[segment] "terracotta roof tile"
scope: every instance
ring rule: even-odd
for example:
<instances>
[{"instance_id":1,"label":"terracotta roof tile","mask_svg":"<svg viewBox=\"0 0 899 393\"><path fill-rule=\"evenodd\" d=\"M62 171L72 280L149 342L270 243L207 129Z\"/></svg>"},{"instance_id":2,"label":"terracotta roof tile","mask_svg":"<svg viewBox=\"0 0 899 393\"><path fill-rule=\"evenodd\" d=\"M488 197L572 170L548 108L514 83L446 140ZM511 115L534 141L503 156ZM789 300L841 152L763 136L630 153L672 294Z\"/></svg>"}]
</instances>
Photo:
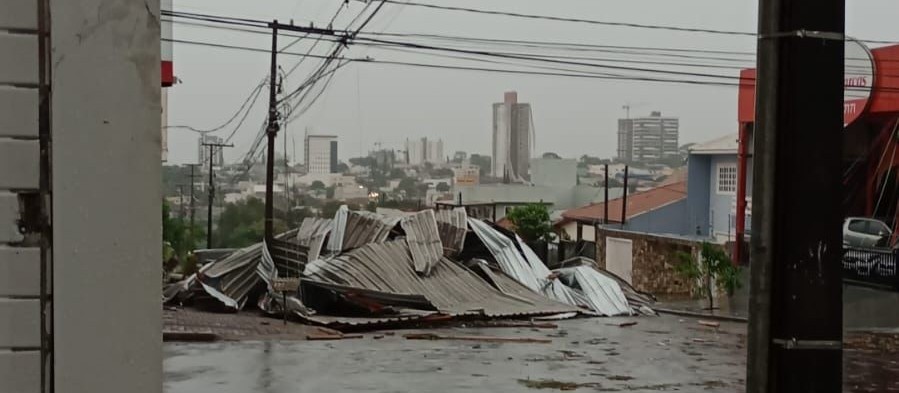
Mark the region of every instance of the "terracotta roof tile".
<instances>
[{"instance_id":1,"label":"terracotta roof tile","mask_svg":"<svg viewBox=\"0 0 899 393\"><path fill-rule=\"evenodd\" d=\"M664 185L648 190L628 195L627 200L627 215L628 219L680 200L686 198L686 182L682 181ZM602 221L604 210L604 203L601 202L565 211L562 215L566 220L597 222ZM622 198L618 198L609 201L609 222L621 223Z\"/></svg>"}]
</instances>

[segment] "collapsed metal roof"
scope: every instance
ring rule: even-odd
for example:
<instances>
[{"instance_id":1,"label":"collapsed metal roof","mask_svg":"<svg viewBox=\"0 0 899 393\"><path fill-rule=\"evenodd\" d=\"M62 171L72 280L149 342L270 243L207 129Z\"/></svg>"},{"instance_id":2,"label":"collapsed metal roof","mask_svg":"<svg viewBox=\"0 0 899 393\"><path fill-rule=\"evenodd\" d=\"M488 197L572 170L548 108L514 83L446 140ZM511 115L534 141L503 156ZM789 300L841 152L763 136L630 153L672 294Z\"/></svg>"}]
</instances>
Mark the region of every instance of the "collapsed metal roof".
<instances>
[{"instance_id":1,"label":"collapsed metal roof","mask_svg":"<svg viewBox=\"0 0 899 393\"><path fill-rule=\"evenodd\" d=\"M334 253L340 252L356 248L369 243L385 241L393 228L400 221L401 217L388 217L366 211L351 211L344 205L339 208L333 221L328 246L328 250Z\"/></svg>"},{"instance_id":2,"label":"collapsed metal roof","mask_svg":"<svg viewBox=\"0 0 899 393\"><path fill-rule=\"evenodd\" d=\"M307 264L304 274L304 281L328 283L378 292L388 295L422 296L439 312L451 315L482 315L490 317L541 315L577 311L572 306L533 296L529 298L511 295L495 288L466 268L444 257L439 259L428 276L421 276L415 272L407 244L401 241L390 241L383 243L372 243L334 257L320 259ZM520 293L523 288L512 280L503 280L503 285Z\"/></svg>"},{"instance_id":3,"label":"collapsed metal roof","mask_svg":"<svg viewBox=\"0 0 899 393\"><path fill-rule=\"evenodd\" d=\"M332 219L306 217L302 222L297 234L296 240L298 244L307 248L308 250L307 260L314 260L319 257L324 246L325 240L332 229L333 221Z\"/></svg>"}]
</instances>

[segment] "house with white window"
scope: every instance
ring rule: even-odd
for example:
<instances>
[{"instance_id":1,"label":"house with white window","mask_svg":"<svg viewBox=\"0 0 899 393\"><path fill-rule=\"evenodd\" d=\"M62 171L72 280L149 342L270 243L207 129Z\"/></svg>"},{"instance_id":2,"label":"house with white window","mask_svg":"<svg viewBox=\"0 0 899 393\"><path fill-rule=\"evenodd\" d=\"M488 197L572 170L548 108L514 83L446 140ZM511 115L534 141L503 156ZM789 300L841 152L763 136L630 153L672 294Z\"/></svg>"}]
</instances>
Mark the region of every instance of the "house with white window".
<instances>
[{"instance_id":1,"label":"house with white window","mask_svg":"<svg viewBox=\"0 0 899 393\"><path fill-rule=\"evenodd\" d=\"M735 239L736 221L736 199L738 176L738 137L735 133L704 143L696 145L689 149L688 168L688 186L687 207L690 215L691 234L714 239L722 243ZM747 156L747 196L752 194L752 158ZM749 223L751 209L747 209L747 228L751 227Z\"/></svg>"}]
</instances>

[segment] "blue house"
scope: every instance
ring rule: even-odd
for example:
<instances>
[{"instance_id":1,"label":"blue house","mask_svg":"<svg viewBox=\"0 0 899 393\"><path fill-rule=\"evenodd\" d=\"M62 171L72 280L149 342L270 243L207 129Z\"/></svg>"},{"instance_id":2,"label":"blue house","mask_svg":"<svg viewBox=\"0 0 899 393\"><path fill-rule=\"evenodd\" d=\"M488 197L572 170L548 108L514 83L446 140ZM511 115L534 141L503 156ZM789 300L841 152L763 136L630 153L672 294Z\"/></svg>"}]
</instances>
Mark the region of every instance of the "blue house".
<instances>
[{"instance_id":1,"label":"blue house","mask_svg":"<svg viewBox=\"0 0 899 393\"><path fill-rule=\"evenodd\" d=\"M735 239L736 223L736 200L738 176L738 136L734 133L690 148L688 160L688 187L687 206L690 216L690 225L694 235L713 239L717 242L722 243ZM752 157L747 157L746 195L752 195ZM751 209L747 209L746 228L750 227L749 222ZM747 198L749 204L751 199Z\"/></svg>"}]
</instances>

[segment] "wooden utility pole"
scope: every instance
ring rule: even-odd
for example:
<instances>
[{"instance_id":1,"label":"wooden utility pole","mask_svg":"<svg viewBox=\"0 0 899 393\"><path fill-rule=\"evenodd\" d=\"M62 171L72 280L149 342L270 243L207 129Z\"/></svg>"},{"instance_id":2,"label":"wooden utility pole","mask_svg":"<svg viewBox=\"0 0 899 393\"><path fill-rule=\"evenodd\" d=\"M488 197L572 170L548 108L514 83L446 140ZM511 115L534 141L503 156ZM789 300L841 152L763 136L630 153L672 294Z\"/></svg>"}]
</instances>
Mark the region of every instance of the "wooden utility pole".
<instances>
[{"instance_id":1,"label":"wooden utility pole","mask_svg":"<svg viewBox=\"0 0 899 393\"><path fill-rule=\"evenodd\" d=\"M604 164L604 171L605 175L604 180L604 204L603 223L604 225L608 224L609 196L609 164Z\"/></svg>"},{"instance_id":2,"label":"wooden utility pole","mask_svg":"<svg viewBox=\"0 0 899 393\"><path fill-rule=\"evenodd\" d=\"M207 159L209 163L208 186L207 227L207 243L206 248L212 248L212 238L213 240L212 229L213 222L212 215L212 209L214 202L215 191L214 174L214 157L216 148L233 147L233 144L203 143L202 145L209 148L209 153Z\"/></svg>"},{"instance_id":3,"label":"wooden utility pole","mask_svg":"<svg viewBox=\"0 0 899 393\"><path fill-rule=\"evenodd\" d=\"M759 2L759 23L752 210L751 261L747 377L747 393L816 392L842 392L842 299L841 260L843 207L842 166L844 88L845 0L768 0Z\"/></svg>"},{"instance_id":4,"label":"wooden utility pole","mask_svg":"<svg viewBox=\"0 0 899 393\"><path fill-rule=\"evenodd\" d=\"M190 168L190 190L189 195L190 199L189 204L189 212L190 222L189 233L192 249L194 245L193 243L195 238L194 236L195 216L195 198L194 194L195 188L195 180L193 179L200 177L200 175L195 173L195 169L201 165L199 164L187 164Z\"/></svg>"}]
</instances>

